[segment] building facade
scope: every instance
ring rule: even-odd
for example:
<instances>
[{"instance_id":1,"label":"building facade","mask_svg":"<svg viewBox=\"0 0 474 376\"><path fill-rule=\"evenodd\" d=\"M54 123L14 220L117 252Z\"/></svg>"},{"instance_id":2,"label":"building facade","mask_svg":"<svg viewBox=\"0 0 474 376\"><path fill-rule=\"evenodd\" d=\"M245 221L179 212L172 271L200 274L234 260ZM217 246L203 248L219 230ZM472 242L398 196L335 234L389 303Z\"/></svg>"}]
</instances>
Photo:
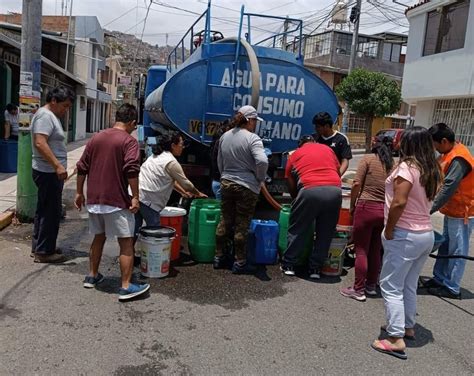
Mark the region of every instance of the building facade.
<instances>
[{"instance_id":1,"label":"building facade","mask_svg":"<svg viewBox=\"0 0 474 376\"><path fill-rule=\"evenodd\" d=\"M86 83L70 72L64 69L66 58L66 53L73 50L73 45L62 38L60 33L44 31L42 35L41 77L40 81L41 93L41 103L44 104L47 92L51 89L60 85L69 87L73 92L78 93L84 92ZM19 105L20 71L21 49L21 26L17 24L13 24L0 21L0 109L0 128L3 128L3 110L7 103L13 103ZM76 132L77 128L86 127L78 119L79 98L68 113L62 120L63 126L69 142L75 140ZM4 129L0 129L2 135Z\"/></svg>"},{"instance_id":2,"label":"building facade","mask_svg":"<svg viewBox=\"0 0 474 376\"><path fill-rule=\"evenodd\" d=\"M74 85L68 85L76 92L77 98L70 115L65 121L64 127L69 141L79 140L85 138L87 133L93 133L111 126L111 96L100 81L100 72L105 70L105 57L104 32L96 16L72 16L70 24L68 16L42 16L43 41L42 46L42 55L53 62L58 70L73 80ZM17 29L18 38L21 38L21 14L6 14L0 16L0 27L12 29ZM50 78L48 84L53 86L61 84L67 84L64 79L61 81ZM17 81L17 73L14 77L13 83ZM18 89L12 87L13 92ZM42 93L46 94L46 88Z\"/></svg>"},{"instance_id":3,"label":"building facade","mask_svg":"<svg viewBox=\"0 0 474 376\"><path fill-rule=\"evenodd\" d=\"M406 15L410 25L409 36L402 91L402 95L405 101L416 106L415 124L427 127L438 122L444 122L454 129L458 139L474 151L474 7L469 0L426 0L406 10Z\"/></svg>"},{"instance_id":4,"label":"building facade","mask_svg":"<svg viewBox=\"0 0 474 376\"><path fill-rule=\"evenodd\" d=\"M333 91L346 75L347 77L352 44L352 32L337 30L332 30L306 37L304 45L304 66L316 73ZM405 51L407 40L407 35L395 33L380 33L372 35L359 34L355 67L383 73L391 79L397 81L401 86L405 57ZM383 118L374 118L372 124L372 134L376 134L380 129L395 128L405 128L411 121L414 111L407 103L403 103L396 114L391 114ZM365 131L367 124L365 117L352 113L348 117L349 130L348 135L351 142L355 148L364 147L365 143ZM339 120L339 125L342 126L342 115Z\"/></svg>"}]
</instances>

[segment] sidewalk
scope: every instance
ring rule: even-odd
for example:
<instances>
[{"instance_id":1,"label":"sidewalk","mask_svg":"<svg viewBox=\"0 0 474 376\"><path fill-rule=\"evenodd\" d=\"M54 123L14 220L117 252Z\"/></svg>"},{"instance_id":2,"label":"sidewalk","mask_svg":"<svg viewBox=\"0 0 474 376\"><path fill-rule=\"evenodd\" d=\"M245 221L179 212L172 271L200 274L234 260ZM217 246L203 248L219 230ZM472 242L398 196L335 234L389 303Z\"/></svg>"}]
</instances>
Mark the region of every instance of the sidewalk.
<instances>
[{"instance_id":1,"label":"sidewalk","mask_svg":"<svg viewBox=\"0 0 474 376\"><path fill-rule=\"evenodd\" d=\"M17 173L0 173L0 213L7 211L11 211L15 210L16 202L17 178ZM73 172L76 164L80 158L87 142L89 138L88 138L67 144L68 156L68 173L70 176Z\"/></svg>"}]
</instances>

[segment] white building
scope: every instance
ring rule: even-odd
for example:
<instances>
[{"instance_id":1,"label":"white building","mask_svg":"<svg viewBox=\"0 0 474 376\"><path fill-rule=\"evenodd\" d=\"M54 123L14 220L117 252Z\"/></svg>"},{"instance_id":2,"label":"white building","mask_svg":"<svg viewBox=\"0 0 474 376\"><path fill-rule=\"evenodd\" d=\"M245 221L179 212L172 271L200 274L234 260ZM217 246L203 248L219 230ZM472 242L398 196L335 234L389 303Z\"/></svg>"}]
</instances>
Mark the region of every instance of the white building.
<instances>
[{"instance_id":1,"label":"white building","mask_svg":"<svg viewBox=\"0 0 474 376\"><path fill-rule=\"evenodd\" d=\"M76 139L81 139L85 137L87 133L93 133L106 128L110 127L110 117L111 97L110 93L105 92L105 88L101 88L98 72L100 70L105 70L104 36L104 32L96 16L74 16L73 21L75 46L74 51L74 65L73 70L75 75L86 83L84 97L79 99L80 103L79 110L77 114L78 119L77 124L85 124L85 127L76 128Z\"/></svg>"},{"instance_id":2,"label":"white building","mask_svg":"<svg viewBox=\"0 0 474 376\"><path fill-rule=\"evenodd\" d=\"M448 124L455 132L458 139L473 150L474 146L474 7L469 0L426 0L408 9L406 15L410 26L402 89L403 101L416 106L415 125L428 126L440 122Z\"/></svg>"}]
</instances>

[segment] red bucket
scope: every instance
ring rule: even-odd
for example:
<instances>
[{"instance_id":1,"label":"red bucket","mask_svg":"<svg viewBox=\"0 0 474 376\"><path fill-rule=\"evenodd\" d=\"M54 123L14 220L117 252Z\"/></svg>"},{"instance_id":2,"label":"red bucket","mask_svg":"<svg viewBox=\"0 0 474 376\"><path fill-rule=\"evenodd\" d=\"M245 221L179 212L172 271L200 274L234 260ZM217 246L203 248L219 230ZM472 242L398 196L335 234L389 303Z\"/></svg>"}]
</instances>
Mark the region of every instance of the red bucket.
<instances>
[{"instance_id":1,"label":"red bucket","mask_svg":"<svg viewBox=\"0 0 474 376\"><path fill-rule=\"evenodd\" d=\"M350 210L347 208L341 208L340 210L338 223L337 224L337 231L352 231L352 226L353 228L352 218L350 214Z\"/></svg>"},{"instance_id":2,"label":"red bucket","mask_svg":"<svg viewBox=\"0 0 474 376\"><path fill-rule=\"evenodd\" d=\"M161 226L166 226L174 228L176 231L175 237L172 243L171 248L170 260L173 261L179 259L180 253L182 232L183 217L187 214L186 210L181 208L175 207L165 207L160 213L160 222Z\"/></svg>"}]
</instances>

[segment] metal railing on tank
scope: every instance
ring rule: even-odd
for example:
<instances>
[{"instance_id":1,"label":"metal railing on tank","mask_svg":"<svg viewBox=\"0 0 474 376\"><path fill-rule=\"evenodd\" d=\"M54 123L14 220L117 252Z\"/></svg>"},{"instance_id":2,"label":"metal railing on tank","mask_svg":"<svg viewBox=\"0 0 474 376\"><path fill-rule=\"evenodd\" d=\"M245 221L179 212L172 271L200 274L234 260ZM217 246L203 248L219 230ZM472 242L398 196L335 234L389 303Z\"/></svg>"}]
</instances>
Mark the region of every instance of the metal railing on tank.
<instances>
[{"instance_id":1,"label":"metal railing on tank","mask_svg":"<svg viewBox=\"0 0 474 376\"><path fill-rule=\"evenodd\" d=\"M297 59L303 61L303 20L286 17L248 13L244 12L244 7L242 7L240 24L239 27L239 37L241 36L241 32L243 25L243 21L246 16L247 20L247 25L246 40L251 44L257 46L262 46L264 42L271 41L266 47L278 48L295 53L297 55ZM284 29L282 32L277 32L273 33L267 30L263 30L273 35L270 35L254 43L252 41L252 30L251 19L252 17L257 18L274 19L283 21ZM262 28L254 25L254 29L260 29ZM293 27L289 28L291 24ZM278 44L280 41L280 47Z\"/></svg>"},{"instance_id":2,"label":"metal railing on tank","mask_svg":"<svg viewBox=\"0 0 474 376\"><path fill-rule=\"evenodd\" d=\"M210 43L211 39L210 20L210 0L207 9L197 19L188 30L170 53L169 53L167 61L167 69L170 73L186 60L198 48L201 43ZM203 31L201 28L201 31L196 33L195 30L197 25L205 16L205 26ZM187 40L189 36L189 49L186 48ZM196 36L198 36L199 40L196 40Z\"/></svg>"}]
</instances>

